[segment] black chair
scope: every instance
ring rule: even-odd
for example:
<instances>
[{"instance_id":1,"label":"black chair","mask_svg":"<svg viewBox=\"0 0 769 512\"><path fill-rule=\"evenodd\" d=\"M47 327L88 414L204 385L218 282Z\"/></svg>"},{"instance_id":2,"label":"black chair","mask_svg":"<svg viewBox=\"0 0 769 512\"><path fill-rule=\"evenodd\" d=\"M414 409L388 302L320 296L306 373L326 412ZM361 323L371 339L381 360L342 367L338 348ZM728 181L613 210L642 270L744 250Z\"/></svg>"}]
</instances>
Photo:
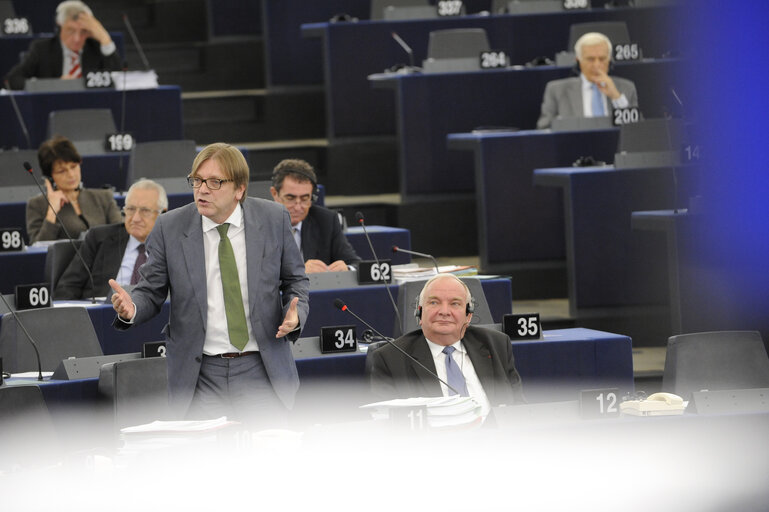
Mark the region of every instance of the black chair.
<instances>
[{"instance_id":1,"label":"black chair","mask_svg":"<svg viewBox=\"0 0 769 512\"><path fill-rule=\"evenodd\" d=\"M57 369L62 360L72 357L78 358L103 355L102 349L87 310L82 307L59 307L17 311L19 319L39 348L42 370L51 372ZM12 373L33 371L37 371L37 360L34 350L23 329L19 328L15 318L8 313L3 315L0 330L0 355L3 359L4 370Z\"/></svg>"},{"instance_id":2,"label":"black chair","mask_svg":"<svg viewBox=\"0 0 769 512\"><path fill-rule=\"evenodd\" d=\"M184 183L184 178L189 174L194 159L197 154L195 142L191 140L170 140L166 141L159 141L136 143L131 150L129 168L129 184L141 178L156 179L179 179L179 183Z\"/></svg>"},{"instance_id":3,"label":"black chair","mask_svg":"<svg viewBox=\"0 0 769 512\"><path fill-rule=\"evenodd\" d=\"M45 281L50 284L52 293L54 291L59 280L75 256L75 246L79 250L82 245L82 240L72 240L72 244L69 240L64 240L55 242L48 246L45 263Z\"/></svg>"},{"instance_id":4,"label":"black chair","mask_svg":"<svg viewBox=\"0 0 769 512\"><path fill-rule=\"evenodd\" d=\"M161 357L136 359L104 364L100 369L98 388L100 394L106 398L111 405L111 410L115 428L119 429L127 426L138 425L161 419L171 419L168 405L167 372L166 358Z\"/></svg>"},{"instance_id":5,"label":"black chair","mask_svg":"<svg viewBox=\"0 0 769 512\"><path fill-rule=\"evenodd\" d=\"M64 136L71 140L79 152L84 155L105 154L105 136L117 131L111 109L71 109L51 111L49 115L47 129L48 138L58 135Z\"/></svg>"},{"instance_id":6,"label":"black chair","mask_svg":"<svg viewBox=\"0 0 769 512\"><path fill-rule=\"evenodd\" d=\"M490 49L488 38L484 28L460 28L432 31L429 36L427 58L423 63L423 71L427 73L435 72L475 71L480 69L480 54Z\"/></svg>"},{"instance_id":7,"label":"black chair","mask_svg":"<svg viewBox=\"0 0 769 512\"><path fill-rule=\"evenodd\" d=\"M631 42L626 22L622 21L604 21L600 22L590 22L574 24L570 25L570 30L567 51L573 51L577 40L583 35L590 32L598 32L608 37L612 45L623 44L628 44Z\"/></svg>"},{"instance_id":8,"label":"black chair","mask_svg":"<svg viewBox=\"0 0 769 512\"><path fill-rule=\"evenodd\" d=\"M418 296L427 280L421 281L408 281L401 284L398 289L397 304L402 323L399 327L397 317L393 331L396 337L401 333L406 333L419 328L415 313L418 301ZM468 287L472 295L474 306L472 325L479 325L494 324L486 297L479 279L474 277L462 277L461 279Z\"/></svg>"},{"instance_id":9,"label":"black chair","mask_svg":"<svg viewBox=\"0 0 769 512\"><path fill-rule=\"evenodd\" d=\"M253 181L249 182L248 187L248 196L270 200L273 200L270 190L272 186L272 180L261 180L259 181Z\"/></svg>"},{"instance_id":10,"label":"black chair","mask_svg":"<svg viewBox=\"0 0 769 512\"><path fill-rule=\"evenodd\" d=\"M36 150L27 149L23 150L8 150L0 151L0 187L21 187L36 186L32 177L28 175L23 166L24 162L28 162L35 168L38 162Z\"/></svg>"},{"instance_id":11,"label":"black chair","mask_svg":"<svg viewBox=\"0 0 769 512\"><path fill-rule=\"evenodd\" d=\"M375 20L392 20L415 19L434 18L438 17L436 5L431 5L428 0L371 0L370 15L370 19Z\"/></svg>"},{"instance_id":12,"label":"black chair","mask_svg":"<svg viewBox=\"0 0 769 512\"><path fill-rule=\"evenodd\" d=\"M368 345L365 362L365 374L367 378L370 375L373 364L372 353L381 348L387 344L387 341L376 341L378 342L373 342Z\"/></svg>"},{"instance_id":13,"label":"black chair","mask_svg":"<svg viewBox=\"0 0 769 512\"><path fill-rule=\"evenodd\" d=\"M12 0L0 0L0 21L3 20L17 17L13 4Z\"/></svg>"},{"instance_id":14,"label":"black chair","mask_svg":"<svg viewBox=\"0 0 769 512\"><path fill-rule=\"evenodd\" d=\"M769 388L769 358L759 333L754 331L714 331L673 336L669 338L663 376L662 389L687 398L694 392L705 390L711 391L762 388Z\"/></svg>"}]
</instances>

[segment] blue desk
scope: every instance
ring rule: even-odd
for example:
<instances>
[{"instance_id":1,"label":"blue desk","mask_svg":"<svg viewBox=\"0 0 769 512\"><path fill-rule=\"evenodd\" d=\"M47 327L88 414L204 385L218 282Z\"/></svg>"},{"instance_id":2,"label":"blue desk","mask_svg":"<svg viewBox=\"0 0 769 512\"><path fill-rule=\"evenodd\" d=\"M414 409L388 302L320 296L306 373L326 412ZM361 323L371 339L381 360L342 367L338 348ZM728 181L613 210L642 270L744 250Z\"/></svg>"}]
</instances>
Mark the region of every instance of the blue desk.
<instances>
[{"instance_id":1,"label":"blue desk","mask_svg":"<svg viewBox=\"0 0 769 512\"><path fill-rule=\"evenodd\" d=\"M665 241L660 233L631 231L631 215L633 211L672 208L674 197L673 174L670 168L616 170L611 167L600 167L539 169L534 172L534 180L536 184L563 189L564 205L568 286L571 314L575 316L590 309L656 305L668 306L668 283L667 268L659 263L665 261ZM686 190L691 169L679 170L679 190Z\"/></svg>"},{"instance_id":2,"label":"blue desk","mask_svg":"<svg viewBox=\"0 0 769 512\"><path fill-rule=\"evenodd\" d=\"M450 133L469 132L481 126L500 126L534 130L539 115L543 92L547 83L552 80L573 76L572 68L545 66L531 69L511 69L456 73L396 75L379 75L371 81L374 88L391 88L395 93L395 105L399 162L400 192L404 197L445 193L468 193L474 190L472 154L451 152L447 148L446 138ZM675 76L682 62L672 59L661 59L615 65L613 74L632 80L636 85L642 113L649 118L662 117L665 106L674 102L669 89L679 82ZM590 154L592 147L583 147L584 154Z\"/></svg>"},{"instance_id":3,"label":"blue desk","mask_svg":"<svg viewBox=\"0 0 769 512\"><path fill-rule=\"evenodd\" d=\"M559 190L533 186L532 175L535 168L567 166L581 156L591 155L598 160L613 162L618 137L618 129L577 132L526 131L497 133L465 133L448 135L448 148L458 150L471 150L475 169L475 194L477 207L478 245L482 272L511 274L533 265L562 268L566 257L564 231L562 195Z\"/></svg>"},{"instance_id":4,"label":"blue desk","mask_svg":"<svg viewBox=\"0 0 769 512\"><path fill-rule=\"evenodd\" d=\"M164 140L175 140L183 138L181 91L178 86L161 86L156 89L126 91L126 110L125 129L132 134L137 142ZM54 110L84 108L110 108L117 126L120 126L122 106L122 91L110 90L89 90L85 91L49 93L32 93L16 92L15 98L28 129L32 147L36 148L45 140L49 113ZM27 144L20 129L9 96L0 96L0 119L4 120L0 125L0 147L15 147L26 148Z\"/></svg>"},{"instance_id":5,"label":"blue desk","mask_svg":"<svg viewBox=\"0 0 769 512\"><path fill-rule=\"evenodd\" d=\"M382 72L397 63L409 60L402 49L390 35L394 30L413 48L415 64L420 65L426 57L429 32L434 30L470 27L485 28L492 48L505 50L513 64L522 64L538 56L554 56L557 52L565 49L571 24L579 22L625 20L633 40L642 46L646 58L659 58L666 52L679 47L677 40L682 35L680 30L667 28L666 23L675 23L674 11L670 8L652 8L646 9L618 8L610 10L597 10L531 15L471 16L424 20L394 21L360 21L356 23L314 23L302 25L302 34L309 38L320 38L322 42L323 76L326 89L327 135L329 139L356 136L390 135L396 132L395 105L394 98L383 91L372 89L367 79L368 75ZM539 105L543 88L534 96L521 98L511 94L509 100L517 102L532 102L535 106ZM456 113L458 109L450 107L456 98L467 92L457 88L442 109ZM311 58L281 61L287 65L302 66L317 60L318 55ZM419 109L425 115L431 115L427 110Z\"/></svg>"},{"instance_id":6,"label":"blue desk","mask_svg":"<svg viewBox=\"0 0 769 512\"><path fill-rule=\"evenodd\" d=\"M24 251L0 253L0 293L13 293L15 285L19 284L44 283L44 269L47 247L28 247ZM405 249L410 249L410 231L405 229L382 226L367 226L375 250L379 259L391 258L393 264L401 264L411 262L410 256L404 253L391 254L391 246L396 245ZM360 257L365 260L372 259L371 251L365 238L361 227L350 227L346 236ZM185 194L171 194L168 199L171 207L179 206L179 204L191 200L191 195ZM13 224L20 226L24 226L24 204L18 203L14 211L21 211L20 224ZM9 205L0 205L0 214L12 210ZM117 202L122 205L124 198L120 195Z\"/></svg>"}]
</instances>

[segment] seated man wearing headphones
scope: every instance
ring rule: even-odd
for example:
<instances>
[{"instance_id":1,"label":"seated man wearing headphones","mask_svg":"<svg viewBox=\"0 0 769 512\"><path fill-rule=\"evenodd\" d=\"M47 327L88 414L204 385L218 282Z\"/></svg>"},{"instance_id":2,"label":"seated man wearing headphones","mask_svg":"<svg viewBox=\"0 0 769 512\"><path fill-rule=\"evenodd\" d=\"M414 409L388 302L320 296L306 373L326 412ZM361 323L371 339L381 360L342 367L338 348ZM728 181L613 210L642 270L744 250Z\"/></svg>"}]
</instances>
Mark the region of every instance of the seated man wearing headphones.
<instances>
[{"instance_id":1,"label":"seated man wearing headphones","mask_svg":"<svg viewBox=\"0 0 769 512\"><path fill-rule=\"evenodd\" d=\"M317 178L312 166L304 160L296 159L284 159L273 169L271 193L274 200L284 205L289 211L295 239L305 262L305 272L310 273L334 271L347 271L349 265L359 262L359 258L345 236L336 213L313 203L317 196Z\"/></svg>"},{"instance_id":2,"label":"seated man wearing headphones","mask_svg":"<svg viewBox=\"0 0 769 512\"><path fill-rule=\"evenodd\" d=\"M371 353L370 381L373 392L383 399L418 397L449 396L458 391L464 396L473 396L482 407L482 416L487 415L492 405L525 403L520 377L515 367L510 339L502 332L470 325L474 308L470 292L466 284L452 274L438 274L426 282L419 296L416 315L422 328L399 337L394 343L423 364L454 389L450 389L394 347L388 344Z\"/></svg>"},{"instance_id":3,"label":"seated man wearing headphones","mask_svg":"<svg viewBox=\"0 0 769 512\"><path fill-rule=\"evenodd\" d=\"M580 76L550 81L546 86L541 107L541 113L537 123L537 129L549 128L554 118L602 117L610 115L612 109L635 107L639 106L634 82L622 78L609 76L609 67L612 57L612 43L605 35L597 32L589 32L580 37L575 44L575 50Z\"/></svg>"}]
</instances>

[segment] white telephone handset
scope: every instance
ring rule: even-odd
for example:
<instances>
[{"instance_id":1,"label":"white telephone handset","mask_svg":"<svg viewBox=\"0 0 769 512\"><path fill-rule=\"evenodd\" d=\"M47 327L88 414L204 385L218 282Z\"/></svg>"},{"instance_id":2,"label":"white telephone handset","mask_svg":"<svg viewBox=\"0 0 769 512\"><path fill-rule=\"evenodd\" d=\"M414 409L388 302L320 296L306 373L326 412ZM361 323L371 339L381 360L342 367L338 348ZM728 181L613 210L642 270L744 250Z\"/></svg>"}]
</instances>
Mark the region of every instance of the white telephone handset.
<instances>
[{"instance_id":1,"label":"white telephone handset","mask_svg":"<svg viewBox=\"0 0 769 512\"><path fill-rule=\"evenodd\" d=\"M646 400L633 400L620 403L620 409L623 414L642 416L675 415L683 414L686 404L682 397L672 393L662 392L651 394Z\"/></svg>"}]
</instances>

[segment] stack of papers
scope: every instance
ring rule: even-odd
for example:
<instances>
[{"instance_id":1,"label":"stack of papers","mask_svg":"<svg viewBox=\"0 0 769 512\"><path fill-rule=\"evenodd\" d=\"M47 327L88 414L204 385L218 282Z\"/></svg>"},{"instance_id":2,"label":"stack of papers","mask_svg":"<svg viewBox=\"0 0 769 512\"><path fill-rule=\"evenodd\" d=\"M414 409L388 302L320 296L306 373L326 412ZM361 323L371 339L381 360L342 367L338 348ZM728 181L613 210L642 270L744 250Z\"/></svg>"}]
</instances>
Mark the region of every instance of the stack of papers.
<instances>
[{"instance_id":1,"label":"stack of papers","mask_svg":"<svg viewBox=\"0 0 769 512\"><path fill-rule=\"evenodd\" d=\"M421 397L383 401L365 405L360 407L370 410L374 419L391 419L399 410L403 411L413 409L424 408L426 412L427 425L431 428L442 428L480 424L482 420L480 404L473 398L454 395L447 397Z\"/></svg>"},{"instance_id":2,"label":"stack of papers","mask_svg":"<svg viewBox=\"0 0 769 512\"><path fill-rule=\"evenodd\" d=\"M206 420L172 421L155 421L151 423L136 426L121 428L120 433L120 438L123 443L120 455L125 455L134 453L149 452L160 449L165 449L181 445L186 445L190 443L209 442L215 442L220 431L234 425L241 425L237 422L230 421L224 416L216 419Z\"/></svg>"},{"instance_id":3,"label":"stack of papers","mask_svg":"<svg viewBox=\"0 0 769 512\"><path fill-rule=\"evenodd\" d=\"M435 267L421 267L414 263L399 265L393 265L392 269L393 275L393 279L397 282L416 281L429 279L437 274ZM439 266L438 269L441 273L451 273L458 276L469 276L478 274L477 267L468 265L461 266L457 265L448 265L444 266Z\"/></svg>"}]
</instances>

